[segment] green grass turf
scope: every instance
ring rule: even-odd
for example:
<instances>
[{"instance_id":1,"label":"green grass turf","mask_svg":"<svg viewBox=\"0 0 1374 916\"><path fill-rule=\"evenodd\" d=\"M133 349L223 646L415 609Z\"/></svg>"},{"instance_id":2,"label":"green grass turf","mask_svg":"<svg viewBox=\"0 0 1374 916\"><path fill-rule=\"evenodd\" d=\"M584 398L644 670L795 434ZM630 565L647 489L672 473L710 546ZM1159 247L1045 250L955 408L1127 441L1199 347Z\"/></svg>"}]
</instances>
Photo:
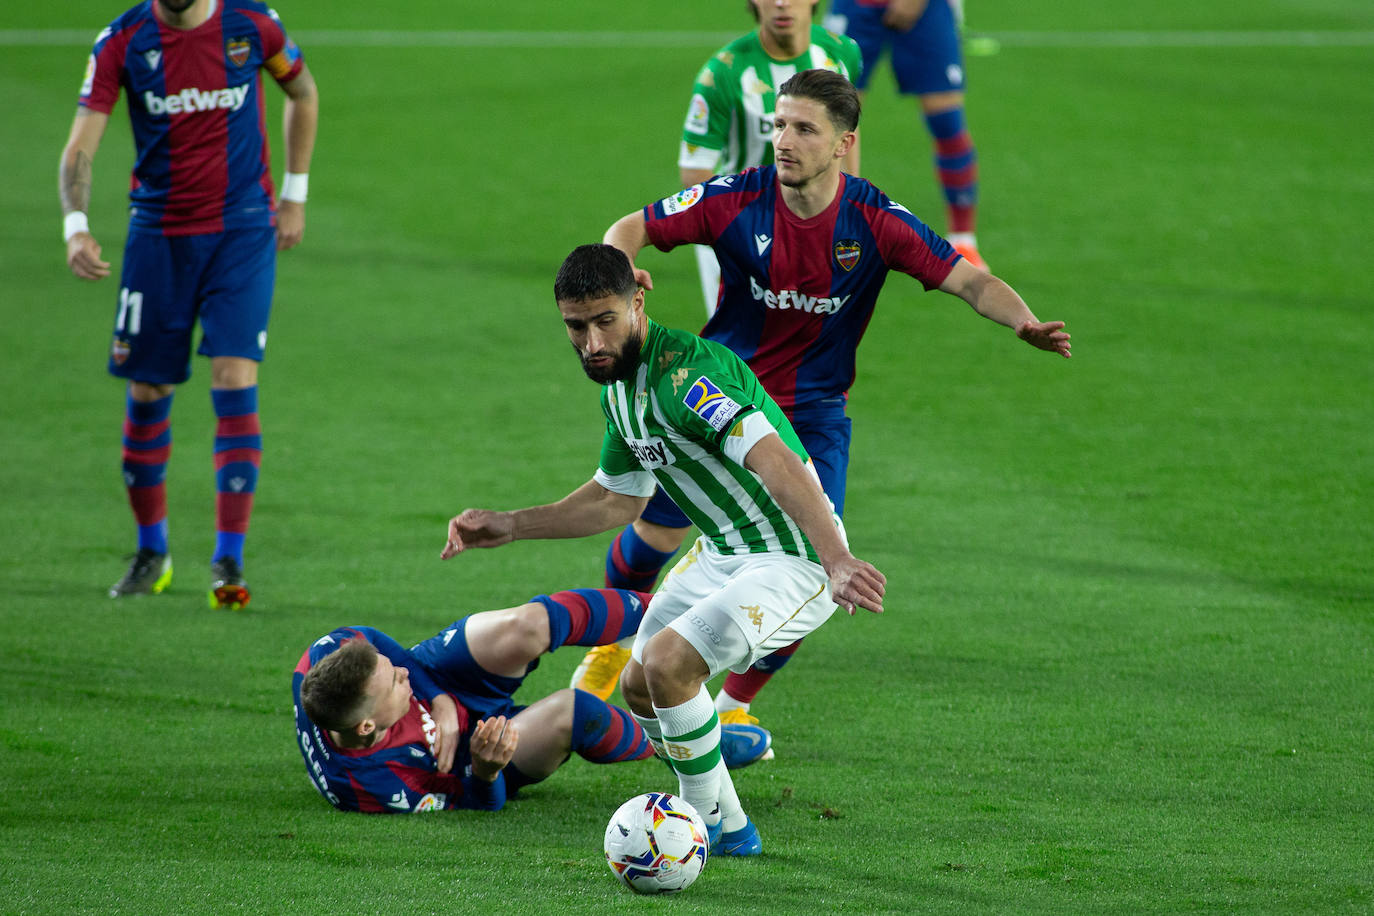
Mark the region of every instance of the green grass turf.
<instances>
[{"instance_id":1,"label":"green grass turf","mask_svg":"<svg viewBox=\"0 0 1374 916\"><path fill-rule=\"evenodd\" d=\"M1367 912L1374 905L1371 645L1374 641L1374 338L1369 322L1374 176L1368 161L1369 47L1092 48L1005 41L1000 55L970 58L969 118L981 158L983 253L1042 317L1068 320L1077 347L1071 363L1034 352L949 299L893 277L861 352L847 520L855 550L888 572L888 614L835 619L815 636L756 706L778 738L778 760L740 773L736 783L768 846L760 861L714 861L689 893L649 904L618 888L600 861L600 831L620 800L668 782L657 762L598 768L576 761L500 813L385 819L335 814L306 783L290 726L289 669L312 638L338 624L367 622L414 641L467 611L513 604L538 591L597 582L605 539L520 545L439 563L445 518L467 505L506 507L559 497L591 473L600 432L594 390L573 364L549 296L558 260L624 212L673 189L676 140L690 78L713 45L542 50L481 50L311 47L310 30L372 27L378 8L303 0L282 6L322 86L323 112L305 245L283 257L261 398L266 452L248 557L255 602L241 615L204 609L212 517L206 366L178 393L169 495L177 576L167 596L111 605L103 591L120 573L132 528L117 477L121 387L102 372L116 283L76 283L62 265L54 175L82 66L82 46L4 48L0 158L7 179L0 251L5 352L0 513L0 697L0 912L641 912L647 905L677 912ZM987 1L969 11L978 31L1153 29L1372 29L1374 15L1355 2L1116 6ZM746 21L735 3L664 18L657 6L538 2L513 8L417 2L393 28L741 31ZM942 229L924 129L879 73L865 113L864 173ZM121 103L97 162L92 225L117 264L130 142ZM669 325L695 327L701 315L691 257L649 253L652 313ZM6 8L0 28L99 28L117 6ZM530 698L563 685L576 651L547 659L525 687Z\"/></svg>"}]
</instances>

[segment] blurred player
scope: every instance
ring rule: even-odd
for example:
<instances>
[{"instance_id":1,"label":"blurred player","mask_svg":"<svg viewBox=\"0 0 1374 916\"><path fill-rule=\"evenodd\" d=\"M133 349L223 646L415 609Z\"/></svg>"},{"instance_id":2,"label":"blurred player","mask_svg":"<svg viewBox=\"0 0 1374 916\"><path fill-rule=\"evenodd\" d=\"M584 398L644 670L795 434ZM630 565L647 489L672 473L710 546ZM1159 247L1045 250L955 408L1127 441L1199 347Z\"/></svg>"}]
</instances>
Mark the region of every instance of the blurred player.
<instances>
[{"instance_id":1,"label":"blurred player","mask_svg":"<svg viewBox=\"0 0 1374 916\"><path fill-rule=\"evenodd\" d=\"M275 13L256 0L151 0L126 11L97 36L60 166L60 190L69 268L79 278L98 281L111 273L87 221L93 162L122 86L127 98L136 150L130 197L132 203L108 367L110 374L128 379L123 447L123 477L138 529L137 551L127 573L109 590L112 597L162 592L172 579L164 479L171 448L170 413L175 386L189 379L191 336L198 319L203 335L197 352L211 358L211 397L215 414L216 544L211 559L210 606L238 610L251 599L243 573L243 555L261 453L256 377L266 341L277 250L294 247L302 238L309 167L317 125L317 89L297 46L289 39ZM265 70L286 92L284 131L286 169L279 202L273 197L260 71Z\"/></svg>"},{"instance_id":2,"label":"blurred player","mask_svg":"<svg viewBox=\"0 0 1374 916\"><path fill-rule=\"evenodd\" d=\"M469 509L450 520L444 559L471 548L493 548L519 539L580 537L615 528L637 518L657 484L669 491L703 534L658 589L640 627L620 687L637 720L677 771L680 794L702 813L712 834L714 854L756 855L762 848L757 829L742 809L720 749L721 725L704 683L727 668L738 670L822 625L839 605L881 611L884 578L875 568L853 556L790 423L744 362L724 347L685 332L669 330L647 318L631 264L622 252L605 244L579 246L563 262L555 282L555 298L571 342L587 375L604 386L601 401L606 423L599 465L592 479L557 503L507 512Z\"/></svg>"},{"instance_id":3,"label":"blurred player","mask_svg":"<svg viewBox=\"0 0 1374 916\"><path fill-rule=\"evenodd\" d=\"M698 72L684 125L678 165L682 187L690 187L718 174L731 174L773 162L771 139L775 87L800 70L819 68L834 70L857 82L861 56L855 42L812 24L818 3L811 0L746 0L758 28L720 49ZM719 297L720 269L709 246L695 246L707 315L714 313ZM857 175L860 171L857 140L843 164L846 172Z\"/></svg>"},{"instance_id":4,"label":"blurred player","mask_svg":"<svg viewBox=\"0 0 1374 916\"><path fill-rule=\"evenodd\" d=\"M987 269L978 251L975 232L978 189L977 154L966 125L964 109L964 74L959 31L962 24L962 0L832 0L831 11L824 19L826 27L852 38L862 50L863 68L853 82L863 92L884 52L890 48L893 71L900 94L916 96L933 142L936 175L946 199L948 242L974 266Z\"/></svg>"},{"instance_id":5,"label":"blurred player","mask_svg":"<svg viewBox=\"0 0 1374 916\"><path fill-rule=\"evenodd\" d=\"M747 0L759 28L725 46L706 63L697 76L684 125L679 164L682 187L692 187L718 174L731 174L773 162L772 125L776 86L799 71L822 67L856 80L860 66L859 50L853 42L812 24L817 3L806 0ZM605 565L607 586L651 589L661 569L679 549L684 536L675 530L686 523L682 514L665 499L662 514L657 500L649 508L651 526L629 526L609 545ZM620 671L629 658L628 646L608 645L589 652L573 676L572 684L607 698L613 692ZM732 673L726 679L721 700L734 696L734 705L722 705L723 722L756 723L757 719L748 715L748 704L758 692L744 676ZM708 318L714 313L721 293L721 270L710 246L694 245ZM857 132L842 164L847 173L858 175L859 165ZM777 670L790 658L790 649L759 663L765 669Z\"/></svg>"},{"instance_id":6,"label":"blurred player","mask_svg":"<svg viewBox=\"0 0 1374 916\"><path fill-rule=\"evenodd\" d=\"M585 692L563 689L528 706L516 706L511 697L542 655L565 644L594 645L637 630L650 596L629 591L584 589L537 596L517 607L477 613L459 620L408 650L377 629L361 626L339 628L314 643L300 659L292 680L298 743L313 785L338 809L378 813L403 813L460 808L499 809L520 787L547 778L574 752L595 764L644 759L655 751L631 715Z\"/></svg>"},{"instance_id":7,"label":"blurred player","mask_svg":"<svg viewBox=\"0 0 1374 916\"><path fill-rule=\"evenodd\" d=\"M665 251L685 243L711 244L722 266L721 305L701 333L744 358L793 424L837 513L843 515L851 425L844 408L856 371L856 352L888 273L895 269L964 300L983 316L1016 330L1017 336L1036 347L1069 356L1070 344L1062 322L1039 322L1018 295L1003 281L973 266L924 223L865 180L841 173L841 164L853 141L861 107L854 86L838 74L818 69L798 73L779 88L773 136L776 165L712 179L620 219L604 238L634 259L650 243ZM747 710L760 689L797 647L791 644L743 673L732 673L715 701L723 721L758 721ZM691 520L673 505L676 494L658 491L631 530L639 541L660 545L665 561L686 536ZM659 567L640 559L636 572L652 579ZM641 285L652 288L648 272L635 271Z\"/></svg>"}]
</instances>

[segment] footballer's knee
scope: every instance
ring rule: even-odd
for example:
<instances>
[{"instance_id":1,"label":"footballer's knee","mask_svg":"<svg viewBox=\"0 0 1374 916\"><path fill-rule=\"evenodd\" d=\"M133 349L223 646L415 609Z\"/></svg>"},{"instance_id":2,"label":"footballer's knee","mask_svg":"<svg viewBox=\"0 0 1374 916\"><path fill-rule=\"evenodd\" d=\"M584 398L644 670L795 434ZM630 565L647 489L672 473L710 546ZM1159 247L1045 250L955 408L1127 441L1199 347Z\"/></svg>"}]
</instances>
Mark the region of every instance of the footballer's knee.
<instances>
[{"instance_id":1,"label":"footballer's knee","mask_svg":"<svg viewBox=\"0 0 1374 916\"><path fill-rule=\"evenodd\" d=\"M680 705L696 696L709 675L709 668L697 650L682 636L670 628L665 628L651 638L645 648L643 666L649 692L655 705L663 707Z\"/></svg>"},{"instance_id":2,"label":"footballer's knee","mask_svg":"<svg viewBox=\"0 0 1374 916\"><path fill-rule=\"evenodd\" d=\"M632 659L622 671L620 678L620 688L622 696L632 711L641 716L649 716L653 714L651 697L649 693L643 667Z\"/></svg>"},{"instance_id":3,"label":"footballer's knee","mask_svg":"<svg viewBox=\"0 0 1374 916\"><path fill-rule=\"evenodd\" d=\"M529 664L549 649L550 633L547 612L543 605L533 602L518 607L477 613L468 617L465 627L470 650L476 662L489 672L510 676L523 676Z\"/></svg>"}]
</instances>

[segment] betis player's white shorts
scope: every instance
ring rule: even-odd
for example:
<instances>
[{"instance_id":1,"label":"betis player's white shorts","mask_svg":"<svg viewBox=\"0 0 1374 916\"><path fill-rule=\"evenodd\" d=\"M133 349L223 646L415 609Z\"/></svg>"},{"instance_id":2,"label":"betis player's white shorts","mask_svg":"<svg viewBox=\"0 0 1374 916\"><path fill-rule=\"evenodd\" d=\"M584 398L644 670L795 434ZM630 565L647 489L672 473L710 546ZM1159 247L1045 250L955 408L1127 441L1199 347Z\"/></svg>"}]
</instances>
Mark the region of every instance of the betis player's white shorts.
<instances>
[{"instance_id":1,"label":"betis player's white shorts","mask_svg":"<svg viewBox=\"0 0 1374 916\"><path fill-rule=\"evenodd\" d=\"M828 577L820 565L805 559L779 553L722 555L706 537L699 537L689 552L674 567L654 595L634 643L632 657L642 664L644 648L650 638L667 626L672 628L696 648L714 676L728 668L742 674L753 662L817 629L837 609L829 590Z\"/></svg>"}]
</instances>

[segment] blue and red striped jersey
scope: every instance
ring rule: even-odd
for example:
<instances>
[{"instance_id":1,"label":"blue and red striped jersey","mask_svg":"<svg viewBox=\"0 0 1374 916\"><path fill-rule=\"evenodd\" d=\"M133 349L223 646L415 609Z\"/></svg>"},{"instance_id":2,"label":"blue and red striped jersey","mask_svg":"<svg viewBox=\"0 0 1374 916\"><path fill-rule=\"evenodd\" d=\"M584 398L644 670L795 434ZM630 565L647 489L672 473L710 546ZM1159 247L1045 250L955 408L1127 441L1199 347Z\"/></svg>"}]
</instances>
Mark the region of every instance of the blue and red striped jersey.
<instances>
[{"instance_id":1,"label":"blue and red striped jersey","mask_svg":"<svg viewBox=\"0 0 1374 916\"><path fill-rule=\"evenodd\" d=\"M194 29L180 30L159 22L151 0L146 0L118 17L96 38L78 103L94 112L112 113L122 87L128 102L137 156L131 178L131 227L175 236L271 226L275 220L275 193L271 175L260 71L265 70L282 85L297 77L304 65L300 49L289 39L275 13L259 0L219 0L209 20Z\"/></svg>"},{"instance_id":2,"label":"blue and red striped jersey","mask_svg":"<svg viewBox=\"0 0 1374 916\"><path fill-rule=\"evenodd\" d=\"M430 714L430 701L442 692L415 657L392 638L369 626L342 627L316 641L302 656L295 669L292 682L298 744L312 783L331 804L342 810L372 813L402 813L461 808L500 809L506 800L503 776L493 785L463 774L470 760L465 739L461 744L450 773L438 773L434 747L436 728ZM341 748L307 717L301 705L300 687L306 672L321 659L337 650L346 640L364 638L394 664L408 668L413 693L408 714L388 729L381 743L365 749ZM471 716L462 703L457 703L460 733L467 734Z\"/></svg>"},{"instance_id":3,"label":"blue and red striped jersey","mask_svg":"<svg viewBox=\"0 0 1374 916\"><path fill-rule=\"evenodd\" d=\"M920 281L927 290L940 286L960 257L949 243L906 209L865 180L844 174L836 200L822 213L803 221L790 211L782 198L773 165L715 178L643 208L650 242L663 251L688 242L712 246L721 266L722 288L717 310L700 335L723 344L746 361L775 400L786 410L845 395L855 379L857 348L869 322L889 270L905 272Z\"/></svg>"}]
</instances>

